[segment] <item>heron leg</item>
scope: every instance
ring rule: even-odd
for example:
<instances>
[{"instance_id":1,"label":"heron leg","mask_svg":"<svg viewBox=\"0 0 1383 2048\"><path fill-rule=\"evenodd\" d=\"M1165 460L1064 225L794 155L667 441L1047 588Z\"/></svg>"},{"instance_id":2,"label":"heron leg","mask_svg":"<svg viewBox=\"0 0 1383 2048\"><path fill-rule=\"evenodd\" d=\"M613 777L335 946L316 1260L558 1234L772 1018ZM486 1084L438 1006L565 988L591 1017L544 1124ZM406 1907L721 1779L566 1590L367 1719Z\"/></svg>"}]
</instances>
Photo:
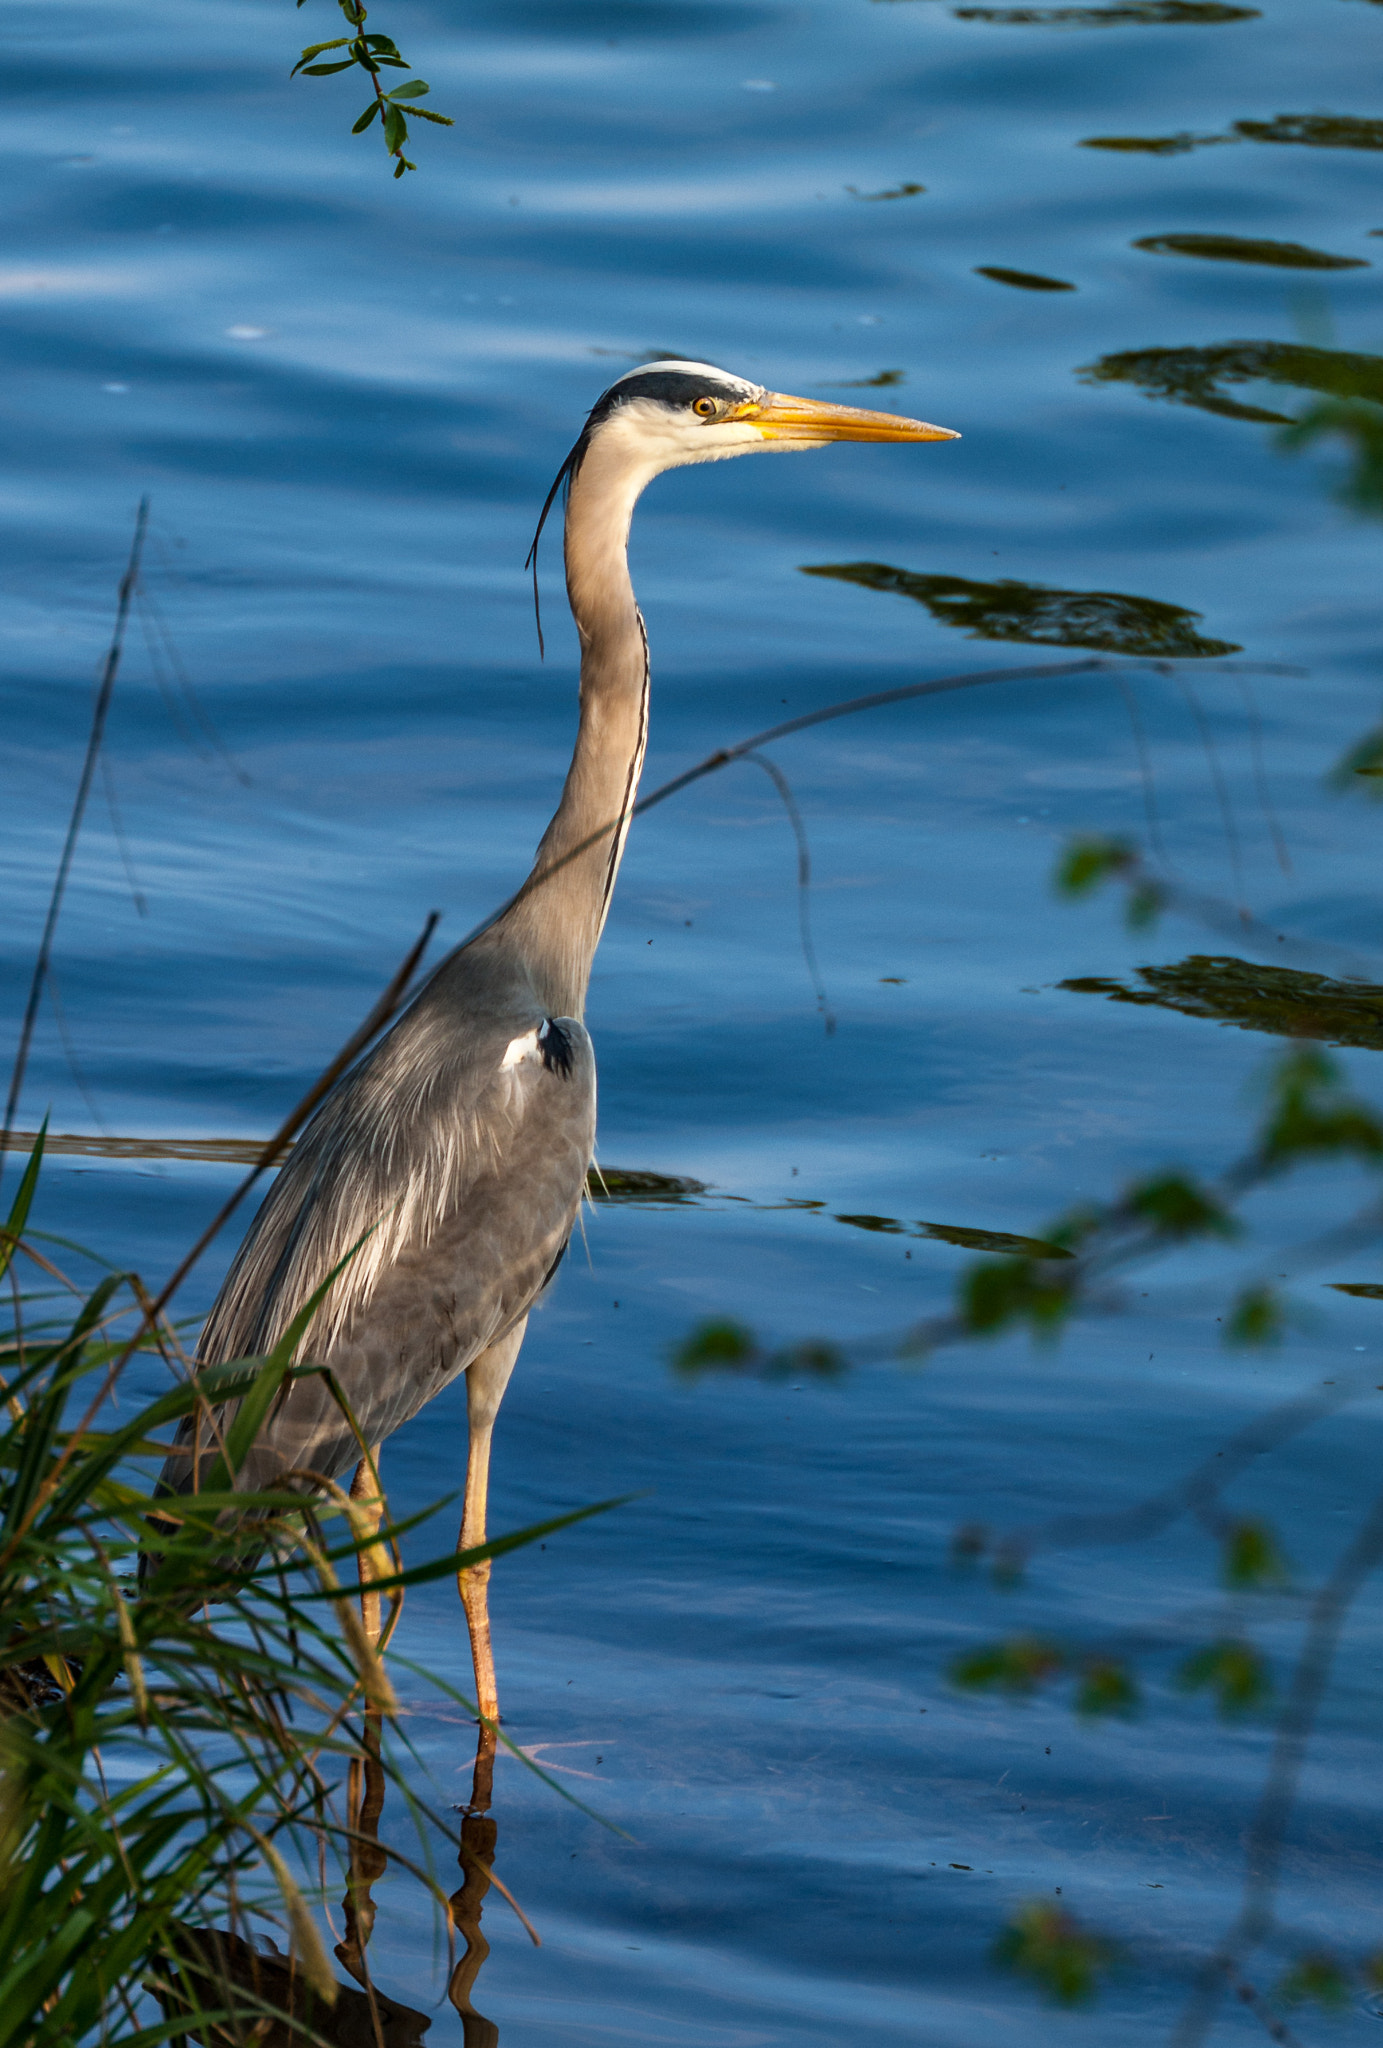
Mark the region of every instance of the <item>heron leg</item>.
<instances>
[{"instance_id":1,"label":"heron leg","mask_svg":"<svg viewBox=\"0 0 1383 2048\"><path fill-rule=\"evenodd\" d=\"M489 1463L493 1425L525 1334L526 1319L475 1359L466 1372L469 1439L464 1508L459 1547L464 1552L486 1542ZM484 1720L498 1720L498 1704L488 1611L488 1589L491 1567L488 1559L459 1571L458 1586L469 1630L475 1675L477 1708Z\"/></svg>"},{"instance_id":2,"label":"heron leg","mask_svg":"<svg viewBox=\"0 0 1383 2048\"><path fill-rule=\"evenodd\" d=\"M371 1590L372 1582L391 1575L394 1566L384 1545L373 1544L359 1549L357 1556L362 1621L367 1636L372 1644L378 1643L381 1630L381 1600L379 1594ZM370 1460L362 1460L355 1471L350 1490L350 1497L357 1505L356 1518L372 1536L377 1533L384 1516L385 1502L371 1470L378 1474L380 1446L375 1446Z\"/></svg>"}]
</instances>

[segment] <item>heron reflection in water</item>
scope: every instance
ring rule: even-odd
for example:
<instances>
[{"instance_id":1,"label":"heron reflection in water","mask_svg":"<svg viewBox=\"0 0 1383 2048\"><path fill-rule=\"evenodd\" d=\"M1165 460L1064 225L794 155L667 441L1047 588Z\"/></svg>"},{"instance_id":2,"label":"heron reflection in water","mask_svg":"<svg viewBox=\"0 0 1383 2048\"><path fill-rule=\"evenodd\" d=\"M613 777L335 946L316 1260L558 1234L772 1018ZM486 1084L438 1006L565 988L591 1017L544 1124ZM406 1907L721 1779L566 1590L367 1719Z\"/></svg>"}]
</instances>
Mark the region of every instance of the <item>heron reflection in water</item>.
<instances>
[{"instance_id":1,"label":"heron reflection in water","mask_svg":"<svg viewBox=\"0 0 1383 2048\"><path fill-rule=\"evenodd\" d=\"M330 1369L367 1444L376 1447L463 1372L470 1434L460 1549L484 1546L491 1432L534 1305L556 1273L576 1217L596 1137L596 1064L582 1015L592 960L609 910L648 739L649 647L626 564L631 513L643 489L665 469L753 453L810 449L841 441L913 443L958 438L945 429L879 412L790 397L699 362L661 361L625 374L598 400L549 493L537 532L565 484L565 579L581 646L579 731L561 798L524 885L487 925L441 963L407 1011L322 1102L257 1215L208 1318L197 1358L204 1367L269 1352L299 1309L357 1245L305 1334L301 1354ZM322 1376L297 1380L236 1474L240 1491L265 1489L285 1474L336 1480L357 1467L353 1491L377 1531L382 1507L357 1435ZM488 1560L460 1572L480 1716L494 1722L498 1707L488 1614ZM175 1493L195 1485L189 1435L167 1462L164 1482ZM209 1450L213 1424L199 1423Z\"/></svg>"},{"instance_id":2,"label":"heron reflection in water","mask_svg":"<svg viewBox=\"0 0 1383 2048\"><path fill-rule=\"evenodd\" d=\"M223 2048L252 2041L265 2048L422 2048L434 2016L389 1996L373 1981L367 1953L377 1918L373 1886L387 1871L389 1857L379 1838L387 1778L380 1752L381 1725L377 1709L367 1712L361 1758L351 1763L349 1786L349 1853L344 1906L344 1934L334 1953L354 1984L337 1984L330 2006L313 1986L298 1959L261 1936L254 1942L229 1930L184 1926L173 1929L175 1958L156 1966L150 1982L169 2020L207 2010L223 2017L209 2024L193 2021L177 2039ZM448 1983L448 1998L462 2021L463 2048L499 2048L499 2028L474 2007L472 1993L490 1949L481 1927L483 1909L492 1885L508 1896L494 1872L497 1825L474 1801L488 1798L494 1732L482 1725L471 1804L461 1823L459 1854L462 1881L448 1901L450 1921L462 1945Z\"/></svg>"}]
</instances>

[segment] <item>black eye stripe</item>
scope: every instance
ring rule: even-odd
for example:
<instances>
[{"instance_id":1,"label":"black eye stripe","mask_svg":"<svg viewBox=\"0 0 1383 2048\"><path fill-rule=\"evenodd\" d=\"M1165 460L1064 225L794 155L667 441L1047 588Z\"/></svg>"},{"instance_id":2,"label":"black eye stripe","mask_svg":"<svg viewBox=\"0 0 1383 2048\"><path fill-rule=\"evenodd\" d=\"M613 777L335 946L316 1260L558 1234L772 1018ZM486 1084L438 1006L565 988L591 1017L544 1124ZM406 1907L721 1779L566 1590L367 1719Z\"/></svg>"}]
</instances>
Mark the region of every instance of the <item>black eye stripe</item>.
<instances>
[{"instance_id":1,"label":"black eye stripe","mask_svg":"<svg viewBox=\"0 0 1383 2048\"><path fill-rule=\"evenodd\" d=\"M604 394L590 415L588 429L598 425L621 405L635 398L648 398L678 407L693 407L698 399L704 397L720 403L749 396L749 390L737 390L724 383L686 372L653 371L626 377Z\"/></svg>"}]
</instances>

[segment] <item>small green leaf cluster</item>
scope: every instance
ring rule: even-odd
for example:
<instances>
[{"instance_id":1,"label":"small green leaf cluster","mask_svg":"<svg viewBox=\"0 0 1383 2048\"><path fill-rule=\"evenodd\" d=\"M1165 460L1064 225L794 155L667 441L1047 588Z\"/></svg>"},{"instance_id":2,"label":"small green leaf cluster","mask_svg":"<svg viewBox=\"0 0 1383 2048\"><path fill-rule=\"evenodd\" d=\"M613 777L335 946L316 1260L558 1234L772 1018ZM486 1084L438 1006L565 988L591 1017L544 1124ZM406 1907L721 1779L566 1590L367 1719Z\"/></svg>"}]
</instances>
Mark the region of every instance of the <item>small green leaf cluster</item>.
<instances>
[{"instance_id":1,"label":"small green leaf cluster","mask_svg":"<svg viewBox=\"0 0 1383 2048\"><path fill-rule=\"evenodd\" d=\"M969 1334L994 1335L1016 1323L1027 1323L1036 1337L1052 1338L1057 1334L1075 1303L1078 1275L1053 1261L1024 1257L1002 1257L973 1264L962 1277L958 1288L960 1318ZM1047 1234L1060 1244L1058 1229Z\"/></svg>"},{"instance_id":2,"label":"small green leaf cluster","mask_svg":"<svg viewBox=\"0 0 1383 2048\"><path fill-rule=\"evenodd\" d=\"M1177 1674L1178 1687L1187 1692L1209 1691L1214 1694L1218 1710L1225 1718L1235 1718L1263 1707L1272 1693L1271 1667L1254 1645L1242 1638L1222 1638L1189 1655Z\"/></svg>"},{"instance_id":3,"label":"small green leaf cluster","mask_svg":"<svg viewBox=\"0 0 1383 2048\"><path fill-rule=\"evenodd\" d=\"M290 75L323 76L359 67L370 76L375 96L352 126L352 133L363 133L377 117L381 119L385 149L396 160L395 179L417 168L402 152L408 137L407 114L439 125L454 126L449 118L414 103L430 92L427 83L415 77L385 92L380 80L380 70L392 68L412 69L389 36L363 32L368 10L357 0L337 0L355 35L322 42L306 47ZM317 61L325 52L346 51L344 56L325 62Z\"/></svg>"},{"instance_id":4,"label":"small green leaf cluster","mask_svg":"<svg viewBox=\"0 0 1383 2048\"><path fill-rule=\"evenodd\" d=\"M1288 1583L1289 1575L1287 1564L1272 1529L1266 1523L1244 1520L1233 1524L1225 1534L1222 1557L1222 1576L1225 1586L1232 1590L1280 1589Z\"/></svg>"},{"instance_id":5,"label":"small green leaf cluster","mask_svg":"<svg viewBox=\"0 0 1383 2048\"><path fill-rule=\"evenodd\" d=\"M1337 501L1365 517L1383 518L1383 405L1362 397L1324 399L1312 406L1291 425L1282 429L1278 440L1284 451L1295 452L1326 436L1343 440L1352 459L1350 467L1336 490Z\"/></svg>"},{"instance_id":6,"label":"small green leaf cluster","mask_svg":"<svg viewBox=\"0 0 1383 2048\"><path fill-rule=\"evenodd\" d=\"M1173 1240L1212 1235L1227 1239L1238 1235L1239 1224L1223 1205L1187 1175L1174 1173L1156 1176L1131 1187L1124 1197L1124 1207L1159 1236Z\"/></svg>"},{"instance_id":7,"label":"small green leaf cluster","mask_svg":"<svg viewBox=\"0 0 1383 2048\"><path fill-rule=\"evenodd\" d=\"M1078 838L1070 842L1058 860L1052 883L1058 893L1074 899L1089 895L1110 879L1123 879L1128 886L1125 920L1131 929L1142 929L1151 925L1165 905L1165 893L1159 884L1144 872L1138 852L1127 842L1117 838L1098 835Z\"/></svg>"},{"instance_id":8,"label":"small green leaf cluster","mask_svg":"<svg viewBox=\"0 0 1383 2048\"><path fill-rule=\"evenodd\" d=\"M1138 1708L1140 1695L1135 1678L1124 1662L1110 1655L1073 1652L1051 1640L1030 1636L1018 1636L983 1646L956 1659L949 1668L952 1682L964 1690L998 1692L1014 1699L1030 1698L1049 1680L1072 1674L1076 1680L1073 1705L1081 1716L1130 1715Z\"/></svg>"},{"instance_id":9,"label":"small green leaf cluster","mask_svg":"<svg viewBox=\"0 0 1383 2048\"><path fill-rule=\"evenodd\" d=\"M1224 1341L1231 1346L1265 1347L1279 1342L1286 1325L1286 1310L1279 1292L1267 1283L1256 1283L1240 1290L1234 1298L1224 1329Z\"/></svg>"},{"instance_id":10,"label":"small green leaf cluster","mask_svg":"<svg viewBox=\"0 0 1383 2048\"><path fill-rule=\"evenodd\" d=\"M1286 1055L1271 1082L1269 1115L1258 1141L1263 1164L1276 1169L1306 1157L1353 1156L1370 1165L1383 1161L1383 1122L1367 1104L1344 1093L1342 1076L1337 1063L1318 1047L1305 1044Z\"/></svg>"},{"instance_id":11,"label":"small green leaf cluster","mask_svg":"<svg viewBox=\"0 0 1383 2048\"><path fill-rule=\"evenodd\" d=\"M1082 1926L1071 1913L1047 1901L1031 1901L1020 1908L1011 1923L1002 1931L994 1947L995 1960L1003 1967L1032 1978L1052 2001L1068 2007L1088 2003L1095 1993L1099 1977L1113 1966L1116 1952L1112 1943Z\"/></svg>"},{"instance_id":12,"label":"small green leaf cluster","mask_svg":"<svg viewBox=\"0 0 1383 2048\"><path fill-rule=\"evenodd\" d=\"M1276 1997L1288 2005L1316 2004L1327 2010L1338 2010L1350 2001L1353 1988L1350 1975L1337 1959L1325 1952L1310 1952L1300 1957L1274 1988Z\"/></svg>"},{"instance_id":13,"label":"small green leaf cluster","mask_svg":"<svg viewBox=\"0 0 1383 2048\"><path fill-rule=\"evenodd\" d=\"M1343 755L1327 779L1332 787L1343 790L1358 788L1355 777L1368 778L1367 785L1368 794L1377 800L1383 797L1383 724L1368 732Z\"/></svg>"},{"instance_id":14,"label":"small green leaf cluster","mask_svg":"<svg viewBox=\"0 0 1383 2048\"><path fill-rule=\"evenodd\" d=\"M776 1353L765 1352L752 1330L728 1318L714 1318L700 1322L672 1352L671 1363L678 1374L691 1379L707 1372L733 1372L780 1380L798 1374L819 1379L836 1379L847 1369L848 1361L842 1349L822 1340L807 1340Z\"/></svg>"}]
</instances>

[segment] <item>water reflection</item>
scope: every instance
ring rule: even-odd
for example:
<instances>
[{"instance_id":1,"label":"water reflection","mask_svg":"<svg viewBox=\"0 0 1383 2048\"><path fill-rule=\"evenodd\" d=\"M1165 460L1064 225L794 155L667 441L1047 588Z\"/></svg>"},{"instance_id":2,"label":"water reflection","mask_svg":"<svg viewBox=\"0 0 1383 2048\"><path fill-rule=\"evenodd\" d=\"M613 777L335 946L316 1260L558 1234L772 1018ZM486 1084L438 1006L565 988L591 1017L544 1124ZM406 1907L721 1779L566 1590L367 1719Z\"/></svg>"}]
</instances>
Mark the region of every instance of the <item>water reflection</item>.
<instances>
[{"instance_id":1,"label":"water reflection","mask_svg":"<svg viewBox=\"0 0 1383 2048\"><path fill-rule=\"evenodd\" d=\"M478 1976L491 1950L481 1928L484 1902L495 1881L493 1871L499 1829L491 1814L496 1738L492 1728L479 1728L470 1799L462 1820L459 1857L463 1881L449 1899L451 1922L462 1947L448 1983L448 1998L462 2020L464 2048L498 2048L499 2028L475 2008L472 1996ZM374 1930L377 1909L372 1894L373 1885L386 1871L389 1858L378 1837L385 1796L385 1774L379 1758L380 1730L377 1715L366 1732L366 1759L351 1764L348 1797L353 1823L347 1890L344 1902L346 1937L335 1949L336 1957L358 1983L370 1987L366 1951ZM398 2048L407 2048L408 2036L398 2036Z\"/></svg>"},{"instance_id":2,"label":"water reflection","mask_svg":"<svg viewBox=\"0 0 1383 2048\"><path fill-rule=\"evenodd\" d=\"M206 2048L241 2048L250 2040L259 2048L312 2048L324 2041L338 2048L419 2048L432 2022L429 2015L397 2002L378 1990L362 1991L340 1985L330 2009L311 1991L292 1957L281 1954L272 1940L258 1936L259 1946L225 1930L182 1927L176 1933L183 1960L181 1976L165 1963L152 1987L167 2019L174 2020L190 2011L189 1993L205 2010L232 2010L228 2020L197 2025L170 2036L173 2042L198 2042ZM236 2017L233 2003L236 1990L249 1996ZM285 2017L267 2018L264 2007Z\"/></svg>"},{"instance_id":3,"label":"water reflection","mask_svg":"<svg viewBox=\"0 0 1383 2048\"><path fill-rule=\"evenodd\" d=\"M909 571L878 563L804 565L802 573L832 578L910 597L924 606L939 623L964 629L971 637L1043 645L1073 646L1164 658L1209 658L1240 652L1239 644L1201 636L1193 627L1201 614L1163 601L1107 591L1069 591L1008 578L989 581Z\"/></svg>"},{"instance_id":4,"label":"water reflection","mask_svg":"<svg viewBox=\"0 0 1383 2048\"><path fill-rule=\"evenodd\" d=\"M1361 398L1383 403L1383 356L1277 341L1234 341L1220 345L1136 350L1104 356L1076 372L1084 383L1129 383L1148 396L1255 423L1294 425L1289 415L1233 400L1220 387L1260 381L1318 392L1341 398Z\"/></svg>"},{"instance_id":5,"label":"water reflection","mask_svg":"<svg viewBox=\"0 0 1383 2048\"><path fill-rule=\"evenodd\" d=\"M922 183L906 182L895 187L868 193L860 192L854 185L846 185L845 190L853 196L866 201L880 201L893 200L925 193L927 188Z\"/></svg>"},{"instance_id":6,"label":"water reflection","mask_svg":"<svg viewBox=\"0 0 1383 2048\"><path fill-rule=\"evenodd\" d=\"M1104 6L1060 6L964 7L953 9L956 18L1019 26L1097 27L1124 25L1213 25L1259 18L1260 9L1223 4L1221 0L1123 0L1123 4Z\"/></svg>"},{"instance_id":7,"label":"water reflection","mask_svg":"<svg viewBox=\"0 0 1383 2048\"><path fill-rule=\"evenodd\" d=\"M1078 146L1106 151L1167 156L1188 153L1196 148L1234 140L1232 136L1218 134L1198 135L1185 130L1169 136L1104 136L1084 138Z\"/></svg>"},{"instance_id":8,"label":"water reflection","mask_svg":"<svg viewBox=\"0 0 1383 2048\"><path fill-rule=\"evenodd\" d=\"M1081 147L1121 152L1173 155L1187 153L1193 149L1244 140L1266 143L1304 145L1314 147L1383 150L1383 120L1320 113L1303 115L1283 114L1270 121L1247 119L1232 122L1229 132L1200 134L1184 131L1168 136L1102 136L1083 139Z\"/></svg>"},{"instance_id":9,"label":"water reflection","mask_svg":"<svg viewBox=\"0 0 1383 2048\"><path fill-rule=\"evenodd\" d=\"M1097 994L1121 1003L1160 1007L1244 1029L1292 1038L1304 1038L1336 1046L1383 1049L1383 986L1333 979L1324 975L1250 962L1235 957L1192 955L1177 963L1137 968L1135 981L1099 976L1071 978L1057 984L1066 991Z\"/></svg>"},{"instance_id":10,"label":"water reflection","mask_svg":"<svg viewBox=\"0 0 1383 2048\"><path fill-rule=\"evenodd\" d=\"M1190 232L1155 235L1136 239L1131 246L1148 252L1189 256L1202 259L1264 265L1281 268L1335 271L1369 266L1366 259L1335 255L1292 242L1240 237L1231 234Z\"/></svg>"},{"instance_id":11,"label":"water reflection","mask_svg":"<svg viewBox=\"0 0 1383 2048\"><path fill-rule=\"evenodd\" d=\"M1069 291L1077 289L1073 284L1041 274L1023 271L1000 266L975 266L975 273L993 280L1016 288L1039 291Z\"/></svg>"}]
</instances>

